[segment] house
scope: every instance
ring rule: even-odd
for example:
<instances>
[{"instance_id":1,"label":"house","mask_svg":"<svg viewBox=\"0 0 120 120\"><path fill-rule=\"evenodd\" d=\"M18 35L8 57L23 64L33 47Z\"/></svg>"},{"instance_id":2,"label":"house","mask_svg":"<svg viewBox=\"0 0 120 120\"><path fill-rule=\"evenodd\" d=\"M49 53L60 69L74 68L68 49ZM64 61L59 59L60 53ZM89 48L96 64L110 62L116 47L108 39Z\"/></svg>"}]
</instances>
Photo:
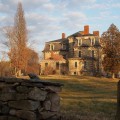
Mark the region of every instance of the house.
<instances>
[{"instance_id":1,"label":"house","mask_svg":"<svg viewBox=\"0 0 120 120\"><path fill-rule=\"evenodd\" d=\"M84 30L82 31L77 32L67 37L66 38L65 33L62 33L62 38L57 40L50 41L45 43L45 47L43 51L42 51L44 55L44 60L41 61L41 74L44 74L45 71L54 71L55 74L66 74L66 73L70 75L89 75L93 76L101 73L101 49L100 42L99 31L93 31L93 34L89 33L89 27L87 24L85 27L84 25Z\"/></svg>"}]
</instances>

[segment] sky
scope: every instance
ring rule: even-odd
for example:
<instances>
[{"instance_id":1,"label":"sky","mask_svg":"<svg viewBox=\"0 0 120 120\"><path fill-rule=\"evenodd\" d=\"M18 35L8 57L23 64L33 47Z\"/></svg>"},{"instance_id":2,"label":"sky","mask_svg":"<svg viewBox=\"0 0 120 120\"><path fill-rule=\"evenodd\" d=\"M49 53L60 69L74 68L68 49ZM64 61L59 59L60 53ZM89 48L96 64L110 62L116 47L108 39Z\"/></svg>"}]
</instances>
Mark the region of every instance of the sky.
<instances>
[{"instance_id":1,"label":"sky","mask_svg":"<svg viewBox=\"0 0 120 120\"><path fill-rule=\"evenodd\" d=\"M92 31L99 30L101 34L109 28L109 27L112 23L116 25L119 30L120 30L120 0L0 0L0 40L5 40L3 33L2 28L6 26L12 26L14 23L14 17L16 13L17 7L18 2L22 2L23 7L25 15L25 17L27 25L29 42L29 46L31 46L35 51L39 52L43 50L44 48L45 42L58 39L61 38L61 34L64 32L66 35L66 37L76 32L80 31L84 29L84 25L89 25L90 27L90 31L92 34ZM5 49L5 46L3 46L0 41L0 46L1 49Z\"/></svg>"}]
</instances>

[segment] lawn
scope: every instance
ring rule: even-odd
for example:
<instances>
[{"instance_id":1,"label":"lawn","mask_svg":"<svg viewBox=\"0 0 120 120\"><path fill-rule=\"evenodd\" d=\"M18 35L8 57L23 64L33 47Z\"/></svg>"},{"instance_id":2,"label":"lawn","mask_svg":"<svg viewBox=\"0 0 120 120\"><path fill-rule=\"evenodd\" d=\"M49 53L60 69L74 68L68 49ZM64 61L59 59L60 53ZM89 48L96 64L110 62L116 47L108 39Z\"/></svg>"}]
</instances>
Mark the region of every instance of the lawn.
<instances>
[{"instance_id":1,"label":"lawn","mask_svg":"<svg viewBox=\"0 0 120 120\"><path fill-rule=\"evenodd\" d=\"M81 76L40 76L41 79L48 80L54 82L59 82L64 84L62 91L60 94L61 98L61 112L63 119L64 120L114 120L115 118L116 111L117 107L117 85L118 79L102 78L95 77Z\"/></svg>"}]
</instances>

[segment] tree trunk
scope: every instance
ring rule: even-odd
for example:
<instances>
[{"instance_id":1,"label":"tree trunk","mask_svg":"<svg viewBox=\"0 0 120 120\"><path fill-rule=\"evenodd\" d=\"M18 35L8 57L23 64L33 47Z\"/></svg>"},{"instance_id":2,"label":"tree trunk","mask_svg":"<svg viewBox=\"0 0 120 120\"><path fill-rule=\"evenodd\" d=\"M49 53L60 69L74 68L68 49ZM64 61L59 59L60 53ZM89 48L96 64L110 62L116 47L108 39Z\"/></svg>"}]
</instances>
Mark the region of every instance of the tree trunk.
<instances>
[{"instance_id":1,"label":"tree trunk","mask_svg":"<svg viewBox=\"0 0 120 120\"><path fill-rule=\"evenodd\" d=\"M17 77L21 76L21 70L17 70L15 67L15 76Z\"/></svg>"},{"instance_id":2,"label":"tree trunk","mask_svg":"<svg viewBox=\"0 0 120 120\"><path fill-rule=\"evenodd\" d=\"M115 79L115 73L112 73L112 78Z\"/></svg>"}]
</instances>

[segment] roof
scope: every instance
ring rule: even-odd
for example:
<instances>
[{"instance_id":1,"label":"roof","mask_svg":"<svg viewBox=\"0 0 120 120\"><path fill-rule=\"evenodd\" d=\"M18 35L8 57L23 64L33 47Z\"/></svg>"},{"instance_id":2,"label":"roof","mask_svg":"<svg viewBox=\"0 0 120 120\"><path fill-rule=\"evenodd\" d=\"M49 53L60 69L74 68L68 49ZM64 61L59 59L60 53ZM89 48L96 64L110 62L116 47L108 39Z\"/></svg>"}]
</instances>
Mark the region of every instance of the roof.
<instances>
[{"instance_id":1,"label":"roof","mask_svg":"<svg viewBox=\"0 0 120 120\"><path fill-rule=\"evenodd\" d=\"M94 36L96 35L92 34L88 33L90 34L81 35L84 36Z\"/></svg>"},{"instance_id":2,"label":"roof","mask_svg":"<svg viewBox=\"0 0 120 120\"><path fill-rule=\"evenodd\" d=\"M73 34L68 36L69 37L76 37L89 36L96 36L93 34L88 33L90 34L83 34L83 31L79 31Z\"/></svg>"},{"instance_id":3,"label":"roof","mask_svg":"<svg viewBox=\"0 0 120 120\"><path fill-rule=\"evenodd\" d=\"M58 54L53 54L55 53L51 52L51 57L46 60L57 60L55 61L60 60L64 60L63 56Z\"/></svg>"},{"instance_id":4,"label":"roof","mask_svg":"<svg viewBox=\"0 0 120 120\"><path fill-rule=\"evenodd\" d=\"M67 38L63 38L65 39L60 39L49 41L46 43L53 42L61 42L65 40L67 40Z\"/></svg>"},{"instance_id":5,"label":"roof","mask_svg":"<svg viewBox=\"0 0 120 120\"><path fill-rule=\"evenodd\" d=\"M54 43L54 51L59 51L61 48L61 44L59 43ZM47 42L45 45L45 47L43 51L50 51L50 44Z\"/></svg>"},{"instance_id":6,"label":"roof","mask_svg":"<svg viewBox=\"0 0 120 120\"><path fill-rule=\"evenodd\" d=\"M83 31L79 31L73 34L68 36L69 37L78 37L82 36L81 32Z\"/></svg>"},{"instance_id":7,"label":"roof","mask_svg":"<svg viewBox=\"0 0 120 120\"><path fill-rule=\"evenodd\" d=\"M50 41L46 42L45 47L43 51L43 52L48 51L50 51L50 44L52 44L53 42L54 46L54 50L52 51L57 51L62 50L61 47L62 49L62 44L66 44L66 46L69 41L68 40L69 37L75 37L73 38L77 37L81 37L90 36L96 36L93 34L88 33L90 34L84 34L84 31L79 31L73 34L68 36L67 38L63 38ZM74 47L77 46L77 42L76 44L75 42ZM67 48L66 50L68 50L68 45ZM84 46L85 48L85 45ZM86 45L86 47L87 47L87 46Z\"/></svg>"}]
</instances>

